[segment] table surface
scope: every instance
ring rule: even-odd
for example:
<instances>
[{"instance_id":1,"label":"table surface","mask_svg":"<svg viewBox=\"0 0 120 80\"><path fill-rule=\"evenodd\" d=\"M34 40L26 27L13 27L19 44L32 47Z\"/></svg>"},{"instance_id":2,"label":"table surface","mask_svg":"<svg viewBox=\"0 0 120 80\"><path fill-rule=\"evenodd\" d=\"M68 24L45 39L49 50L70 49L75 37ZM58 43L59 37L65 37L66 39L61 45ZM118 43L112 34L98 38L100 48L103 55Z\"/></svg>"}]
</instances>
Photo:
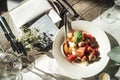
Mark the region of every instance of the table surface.
<instances>
[{"instance_id":1,"label":"table surface","mask_svg":"<svg viewBox=\"0 0 120 80\"><path fill-rule=\"evenodd\" d=\"M90 21L94 20L95 19L99 16L99 12L103 9L101 8L110 8L110 7L114 5L112 4L114 4L112 0L106 1L108 0L66 0L70 3L68 4L72 4L70 5L74 7L73 8L77 11L75 12L78 12L79 16L80 14L82 18L83 17L85 20Z\"/></svg>"},{"instance_id":2,"label":"table surface","mask_svg":"<svg viewBox=\"0 0 120 80\"><path fill-rule=\"evenodd\" d=\"M48 75L43 75L41 80L45 78L46 76L46 79L51 80L74 80L74 79L67 77L67 73L64 72L59 66L55 60L51 58L46 55L42 55L39 59L36 60L36 63L35 68L31 69L33 70L27 73L22 73L24 74L23 76L24 80L26 80L29 78L26 76L32 75L31 78L32 79L34 79L33 76L37 77L35 78L37 79L35 80L40 79L41 75L36 74L37 71L39 74L46 74ZM100 17L99 16L95 16L97 17L86 18L86 20L90 21L95 24L96 24L96 26L100 27L106 32L109 34L108 36L111 42L112 47L117 46L120 44L120 40L119 42L120 38L119 37L120 35L119 30L120 32L120 28L119 26L120 22L119 20L112 24L109 24L100 19ZM119 68L111 68L111 70L113 70L110 74L110 76L113 75L117 75L119 77L120 74L118 70L117 74L115 73L117 72L112 72L114 71ZM91 77L90 78L82 79L79 80L96 80L96 78L95 77ZM117 43L114 42L114 40L117 40ZM112 38L110 37L111 35L112 37ZM113 27L114 26L116 27Z\"/></svg>"},{"instance_id":3,"label":"table surface","mask_svg":"<svg viewBox=\"0 0 120 80\"><path fill-rule=\"evenodd\" d=\"M76 1L71 3L72 0L68 0L70 4L74 6L73 7L85 20L90 21L95 24L96 24L96 26L100 27L105 31L114 37L118 42L119 45L120 43L120 37L119 37L120 35L119 30L120 32L120 28L119 26L120 22L118 19L115 23L111 24L108 24L101 20L99 16L99 12L102 8L103 7L110 8L113 4L114 3L110 3L106 2L101 4L97 2L93 1L81 0L74 0ZM23 78L23 80L30 80L28 79L33 80L75 80L73 79L72 79L68 77L67 78L67 73L64 72L59 66L55 60L56 59L51 58L46 55L42 55L34 62L36 62L35 67L33 67L30 71L26 72L24 71L22 72ZM95 80L95 77L90 77L92 78L83 79L86 80ZM75 2L80 1L77 3ZM116 74L119 75L119 74L120 73ZM80 7L81 6L83 7Z\"/></svg>"},{"instance_id":4,"label":"table surface","mask_svg":"<svg viewBox=\"0 0 120 80\"><path fill-rule=\"evenodd\" d=\"M98 0L100 1L96 0L67 0L70 5L74 7L73 8L77 11L75 12L79 12L77 13L80 14L85 20L90 21L94 20L95 19L99 16L99 11L103 9L101 8L110 8L110 7L114 5L112 4L114 4L112 0L106 1L108 0L104 1L106 0ZM8 10L10 10L14 8L18 5L19 5L20 2L16 2L16 0L8 0L7 5L8 3ZM72 11L70 9L67 10ZM66 4L65 6L67 7Z\"/></svg>"}]
</instances>

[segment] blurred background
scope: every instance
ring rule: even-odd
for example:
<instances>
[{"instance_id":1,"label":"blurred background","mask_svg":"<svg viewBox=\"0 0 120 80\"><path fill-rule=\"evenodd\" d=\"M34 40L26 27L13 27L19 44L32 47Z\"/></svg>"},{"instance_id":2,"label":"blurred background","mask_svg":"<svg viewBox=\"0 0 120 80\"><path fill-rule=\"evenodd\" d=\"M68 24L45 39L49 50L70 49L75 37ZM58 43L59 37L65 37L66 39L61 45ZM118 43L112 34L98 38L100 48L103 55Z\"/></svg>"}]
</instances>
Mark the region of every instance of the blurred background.
<instances>
[{"instance_id":1,"label":"blurred background","mask_svg":"<svg viewBox=\"0 0 120 80\"><path fill-rule=\"evenodd\" d=\"M103 7L108 8L112 7L114 4L114 0L67 0L68 2L78 13L79 14L86 20L91 21L95 19L95 18L99 16L99 12ZM18 5L21 4L19 3L25 0L0 0L0 15L7 11L8 11L14 8Z\"/></svg>"}]
</instances>

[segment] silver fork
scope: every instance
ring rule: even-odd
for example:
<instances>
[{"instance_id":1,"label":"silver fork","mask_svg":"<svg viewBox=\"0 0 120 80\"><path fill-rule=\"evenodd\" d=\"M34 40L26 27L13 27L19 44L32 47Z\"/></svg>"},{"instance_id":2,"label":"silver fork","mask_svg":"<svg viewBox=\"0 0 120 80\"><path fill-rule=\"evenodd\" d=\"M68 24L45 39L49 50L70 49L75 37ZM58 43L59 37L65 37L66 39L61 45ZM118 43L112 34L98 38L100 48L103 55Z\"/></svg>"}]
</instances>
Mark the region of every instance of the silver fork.
<instances>
[{"instance_id":1,"label":"silver fork","mask_svg":"<svg viewBox=\"0 0 120 80\"><path fill-rule=\"evenodd\" d=\"M64 14L64 24L65 28L64 26L65 32L65 38L67 39L68 27L67 20L67 16L68 15Z\"/></svg>"},{"instance_id":2,"label":"silver fork","mask_svg":"<svg viewBox=\"0 0 120 80\"><path fill-rule=\"evenodd\" d=\"M64 19L65 31L65 35L67 39L67 34L72 31L73 31L71 24L72 20L69 16L71 15L69 14L68 12L64 14Z\"/></svg>"}]
</instances>

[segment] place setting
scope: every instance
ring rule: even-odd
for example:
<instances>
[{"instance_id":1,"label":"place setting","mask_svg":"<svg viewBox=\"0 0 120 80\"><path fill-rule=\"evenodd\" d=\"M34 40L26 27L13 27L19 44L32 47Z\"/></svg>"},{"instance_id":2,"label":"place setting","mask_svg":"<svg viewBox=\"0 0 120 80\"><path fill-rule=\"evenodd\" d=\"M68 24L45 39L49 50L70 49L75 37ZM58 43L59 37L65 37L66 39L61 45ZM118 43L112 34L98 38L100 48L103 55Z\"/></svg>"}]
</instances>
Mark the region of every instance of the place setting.
<instances>
[{"instance_id":1,"label":"place setting","mask_svg":"<svg viewBox=\"0 0 120 80\"><path fill-rule=\"evenodd\" d=\"M116 58L112 56L117 56L116 54L119 53L119 43L109 34L106 32L105 32L100 28L99 28L94 24L90 22L82 20L77 20L79 21L72 21L70 26L67 25L68 28L71 28L67 30L66 25L60 29L56 38L55 39L53 46L53 52L56 60L63 70L68 73L68 76L80 79L80 77L85 78L89 80L89 78L95 76L96 76L100 78L99 79L105 79L101 78L100 77L104 77L99 74L99 73L103 71L105 74L105 72L107 73L108 72L109 76L104 80L108 80L113 79L117 80L119 79L114 77L114 76L117 71L115 72L105 71L104 69L108 69L105 67L109 65L108 70L117 70L119 69L119 60ZM99 45L98 49L99 51L97 52L100 58L98 59L97 60L97 56L92 58L95 58L96 60L91 63L89 58L90 53L85 51L88 46L84 48L84 45L86 45L84 41L85 37L84 35L85 33L94 38L95 38L94 43L93 41L91 45L96 43L97 40L97 45ZM81 43L82 45L82 47L78 47L80 43ZM119 3L119 1L115 1L115 3ZM78 36L79 34L79 37L76 38L76 34ZM79 43L77 44L76 45L77 41L81 42ZM116 50L116 53L115 55L114 50ZM103 57L102 53L105 55ZM105 51L106 52L101 52L103 51L101 50ZM94 80L98 79L99 78L94 78L96 79ZM116 6L116 4L112 7ZM102 59L104 59L103 61L102 63ZM110 14L112 15L111 12ZM90 47L90 42L89 45ZM72 31L71 29L72 27ZM98 40L97 38L98 36ZM116 47L117 45L118 47ZM90 61L90 65L89 63ZM116 63L117 61L118 63ZM91 80L93 80L92 78ZM100 16L101 18L101 15ZM118 65L115 65L116 64ZM110 67L111 66L113 67Z\"/></svg>"},{"instance_id":2,"label":"place setting","mask_svg":"<svg viewBox=\"0 0 120 80\"><path fill-rule=\"evenodd\" d=\"M9 44L10 48L6 51L5 52L1 45L0 62L0 79L3 80L28 80L29 78L38 80L92 80L119 80L120 77L115 74L120 72L118 72L120 64L119 58L119 54L120 50L119 43L114 36L97 25L92 22L85 20L81 15L77 13L73 7L66 1L68 0L63 1L57 0L50 0L47 2L49 2L59 16L60 18L58 22L56 24L51 18L48 13L53 9L49 9L47 12L43 13L20 26L19 28L20 32L19 35L21 35L16 37L16 35L12 29L9 25L4 16L0 16L0 25L5 37ZM115 5L111 8L110 12L105 11L109 16L106 17L109 18L116 18L119 22L119 20L116 16L111 13L117 5L116 4L117 2L115 1ZM105 18L104 13L100 11L100 12L99 16L101 20L107 23L106 19L103 18ZM114 19L111 19L108 23L109 24L114 24ZM72 12L71 12L67 9L71 9ZM66 4L66 6L63 5Z\"/></svg>"}]
</instances>

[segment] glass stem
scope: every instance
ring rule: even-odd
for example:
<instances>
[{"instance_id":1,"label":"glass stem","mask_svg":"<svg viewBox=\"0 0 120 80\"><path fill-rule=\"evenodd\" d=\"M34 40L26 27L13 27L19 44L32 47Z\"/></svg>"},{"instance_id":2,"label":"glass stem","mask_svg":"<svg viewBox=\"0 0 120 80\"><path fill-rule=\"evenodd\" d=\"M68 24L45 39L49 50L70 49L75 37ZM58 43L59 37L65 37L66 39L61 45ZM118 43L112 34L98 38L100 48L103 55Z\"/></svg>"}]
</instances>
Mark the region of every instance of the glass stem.
<instances>
[{"instance_id":1,"label":"glass stem","mask_svg":"<svg viewBox=\"0 0 120 80\"><path fill-rule=\"evenodd\" d=\"M111 13L115 8L117 5L115 4L111 9L111 10L108 15L111 15L118 20L120 20L120 18L118 18L112 14Z\"/></svg>"},{"instance_id":2,"label":"glass stem","mask_svg":"<svg viewBox=\"0 0 120 80\"><path fill-rule=\"evenodd\" d=\"M111 8L111 12L110 10L109 14L113 11L116 6L116 4Z\"/></svg>"}]
</instances>

